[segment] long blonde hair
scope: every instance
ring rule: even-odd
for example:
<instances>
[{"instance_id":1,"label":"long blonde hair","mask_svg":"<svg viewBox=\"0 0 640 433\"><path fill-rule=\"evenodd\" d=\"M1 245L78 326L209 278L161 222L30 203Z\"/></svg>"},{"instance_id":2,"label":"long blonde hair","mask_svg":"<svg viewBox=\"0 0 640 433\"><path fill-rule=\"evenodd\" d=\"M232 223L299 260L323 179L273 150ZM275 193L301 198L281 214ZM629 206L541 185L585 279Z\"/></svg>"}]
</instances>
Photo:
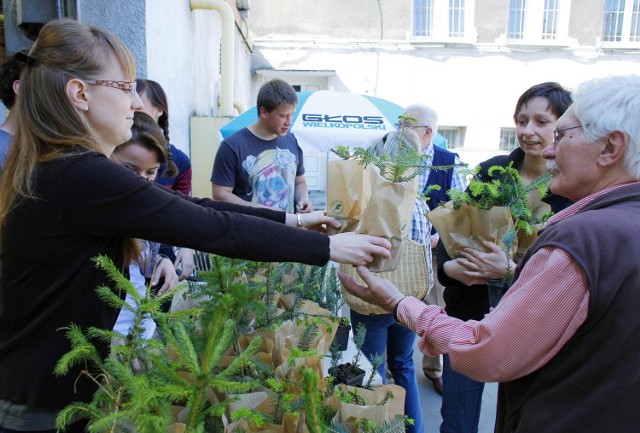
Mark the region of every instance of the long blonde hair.
<instances>
[{"instance_id":1,"label":"long blonde hair","mask_svg":"<svg viewBox=\"0 0 640 433\"><path fill-rule=\"evenodd\" d=\"M59 158L73 149L103 152L92 130L71 103L66 92L66 85L71 78L90 79L105 78L98 75L114 62L119 63L127 77L135 77L135 59L129 49L113 33L97 28L88 26L71 19L59 19L48 22L41 30L27 57L23 59L27 64L22 73L20 87L15 108L17 115L14 142L8 155L0 183L0 228L4 228L8 214L23 199L36 199L33 190L38 164Z\"/></svg>"}]
</instances>

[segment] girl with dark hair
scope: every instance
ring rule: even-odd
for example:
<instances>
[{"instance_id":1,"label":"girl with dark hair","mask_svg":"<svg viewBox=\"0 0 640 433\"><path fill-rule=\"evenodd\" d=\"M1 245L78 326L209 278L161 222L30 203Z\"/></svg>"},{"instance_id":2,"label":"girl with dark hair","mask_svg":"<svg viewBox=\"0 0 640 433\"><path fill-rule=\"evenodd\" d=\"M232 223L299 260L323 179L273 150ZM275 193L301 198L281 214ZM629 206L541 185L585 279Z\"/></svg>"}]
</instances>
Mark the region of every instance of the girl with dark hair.
<instances>
[{"instance_id":1,"label":"girl with dark hair","mask_svg":"<svg viewBox=\"0 0 640 433\"><path fill-rule=\"evenodd\" d=\"M152 117L162 129L167 143L169 143L170 151L167 162L162 164L160 168L159 174L156 178L156 182L187 195L191 193L191 179L192 175L191 164L188 156L183 152L170 143L169 128L169 112L167 96L160 84L152 80L144 79L137 79L137 91L145 107L141 111Z\"/></svg>"},{"instance_id":2,"label":"girl with dark hair","mask_svg":"<svg viewBox=\"0 0 640 433\"><path fill-rule=\"evenodd\" d=\"M153 182L159 172L160 164L168 160L168 147L162 131L153 118L142 112L135 112L131 139L114 150L111 159L117 162L147 180ZM137 261L129 265L129 278L141 296L145 297L148 285L155 286L162 280L162 286L158 288L159 294L177 285L178 279L172 261L158 253L161 245L155 242L140 240L142 254ZM113 329L122 335L127 337L135 315L132 309L121 309ZM157 326L153 320L147 316L144 321L144 338L152 338L156 333ZM134 308L134 301L128 293L125 302Z\"/></svg>"},{"instance_id":3,"label":"girl with dark hair","mask_svg":"<svg viewBox=\"0 0 640 433\"><path fill-rule=\"evenodd\" d=\"M339 222L318 212L301 215L194 198L158 186L109 159L116 147L130 140L134 113L143 107L136 90L134 57L127 47L111 33L67 18L47 22L25 59L17 105L18 113L16 133L0 183L0 258L2 262L0 308L0 433L7 430L53 432L58 411L73 401L90 401L98 385L81 373L83 366L74 367L67 376L56 376L53 372L57 361L71 349L65 330L72 323L83 329L94 327L112 330L118 311L100 301L95 289L99 286L116 287L91 259L99 255L108 256L121 271L140 255L137 238L187 247L231 257L259 261L292 261L321 266L330 260L357 265L369 263L378 255L389 257L390 242L382 238L349 233L332 236L301 228L317 228L324 224L339 226ZM108 342L98 342L101 356L109 355ZM82 425L70 431L82 431Z\"/></svg>"},{"instance_id":4,"label":"girl with dark hair","mask_svg":"<svg viewBox=\"0 0 640 433\"><path fill-rule=\"evenodd\" d=\"M186 195L190 195L192 171L189 157L183 152L170 143L169 130L169 113L167 96L160 84L155 81L146 79L136 79L137 91L144 105L142 111L154 119L161 128L169 148L167 161L161 164L155 182ZM161 253L174 262L174 267L180 271L180 281L184 280L191 275L194 269L194 263L193 250L186 248L181 248L175 253L173 247L168 245L161 245Z\"/></svg>"}]
</instances>

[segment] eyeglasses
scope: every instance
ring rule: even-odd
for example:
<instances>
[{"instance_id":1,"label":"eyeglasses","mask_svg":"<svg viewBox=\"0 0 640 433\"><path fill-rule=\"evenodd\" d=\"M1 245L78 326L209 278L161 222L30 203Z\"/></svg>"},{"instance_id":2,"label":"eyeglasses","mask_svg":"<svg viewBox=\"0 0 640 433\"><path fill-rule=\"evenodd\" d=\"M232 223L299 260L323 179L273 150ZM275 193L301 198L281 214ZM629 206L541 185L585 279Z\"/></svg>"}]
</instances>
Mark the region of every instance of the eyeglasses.
<instances>
[{"instance_id":1,"label":"eyeglasses","mask_svg":"<svg viewBox=\"0 0 640 433\"><path fill-rule=\"evenodd\" d=\"M422 127L424 128L428 128L431 126L425 125L414 125L409 122L405 122L407 123L395 123L394 125L396 129L399 129L401 127L418 128Z\"/></svg>"},{"instance_id":2,"label":"eyeglasses","mask_svg":"<svg viewBox=\"0 0 640 433\"><path fill-rule=\"evenodd\" d=\"M579 126L575 126L558 130L554 128L553 135L553 144L557 147L560 141L565 135L566 131L584 127L582 126L584 125L577 125Z\"/></svg>"},{"instance_id":3,"label":"eyeglasses","mask_svg":"<svg viewBox=\"0 0 640 433\"><path fill-rule=\"evenodd\" d=\"M136 94L137 86L137 81L126 81L104 80L84 80L85 83L92 85L99 85L116 88L121 90L132 95Z\"/></svg>"}]
</instances>

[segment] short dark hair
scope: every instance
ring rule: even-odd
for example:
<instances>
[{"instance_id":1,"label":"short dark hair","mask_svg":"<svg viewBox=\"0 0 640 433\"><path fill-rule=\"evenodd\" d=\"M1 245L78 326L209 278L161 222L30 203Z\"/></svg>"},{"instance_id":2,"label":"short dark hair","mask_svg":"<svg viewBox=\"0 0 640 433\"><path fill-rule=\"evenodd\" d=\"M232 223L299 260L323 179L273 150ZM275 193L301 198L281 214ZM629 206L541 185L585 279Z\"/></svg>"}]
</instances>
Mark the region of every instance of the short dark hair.
<instances>
[{"instance_id":1,"label":"short dark hair","mask_svg":"<svg viewBox=\"0 0 640 433\"><path fill-rule=\"evenodd\" d=\"M7 59L0 67L0 99L7 109L11 109L15 103L16 95L13 89L13 84L15 81L20 79L20 75L23 69L26 65L26 63L16 59L15 54ZM21 53L27 54L26 50Z\"/></svg>"},{"instance_id":2,"label":"short dark hair","mask_svg":"<svg viewBox=\"0 0 640 433\"><path fill-rule=\"evenodd\" d=\"M269 113L280 105L284 104L293 105L298 105L298 100L297 95L293 87L282 79L272 79L261 86L257 98L257 106L258 116L260 116L260 108L264 107Z\"/></svg>"},{"instance_id":3,"label":"short dark hair","mask_svg":"<svg viewBox=\"0 0 640 433\"><path fill-rule=\"evenodd\" d=\"M533 86L526 90L519 98L516 104L513 118L516 123L518 114L522 106L535 97L545 97L548 101L548 107L558 118L563 115L566 110L572 103L572 96L570 91L566 89L556 82L545 82Z\"/></svg>"}]
</instances>

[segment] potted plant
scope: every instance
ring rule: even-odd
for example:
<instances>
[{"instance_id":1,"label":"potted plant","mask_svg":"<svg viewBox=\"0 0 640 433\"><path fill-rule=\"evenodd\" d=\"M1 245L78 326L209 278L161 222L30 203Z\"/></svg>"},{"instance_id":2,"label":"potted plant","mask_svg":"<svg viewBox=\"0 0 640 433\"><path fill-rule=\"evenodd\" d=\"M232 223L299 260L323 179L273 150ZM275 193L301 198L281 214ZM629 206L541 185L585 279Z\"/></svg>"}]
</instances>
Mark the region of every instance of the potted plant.
<instances>
[{"instance_id":1,"label":"potted plant","mask_svg":"<svg viewBox=\"0 0 640 433\"><path fill-rule=\"evenodd\" d=\"M360 367L359 361L362 354L362 347L364 343L366 334L366 328L363 323L360 323L355 331L354 340L356 350L352 362L340 363L343 354L337 348L335 341L330 350L330 355L331 363L328 371L334 385L341 384L371 389L374 378L380 365L385 361L383 355L376 355L371 362L372 365L371 372L365 384L364 381L366 371Z\"/></svg>"},{"instance_id":2,"label":"potted plant","mask_svg":"<svg viewBox=\"0 0 640 433\"><path fill-rule=\"evenodd\" d=\"M485 250L482 241L489 240L502 246L509 263L520 256L537 235L537 231L546 221L551 214L549 206L545 204L535 209L531 208L530 197L535 191L541 199L547 194L550 177L549 173L539 177L529 184L524 183L517 169L510 163L507 167L497 166L490 167L487 173L491 179L487 181L478 176L481 167L477 167L466 191L450 190L448 194L451 200L430 213L429 218L440 235L448 254L452 257L457 257L462 249L468 247ZM503 278L487 281L490 304L493 308L508 289L513 270L509 266Z\"/></svg>"},{"instance_id":3,"label":"potted plant","mask_svg":"<svg viewBox=\"0 0 640 433\"><path fill-rule=\"evenodd\" d=\"M385 138L370 148L356 148L352 151L347 147L339 146L332 151L341 158L328 162L328 178L327 193L328 215L337 219L342 225L336 232L348 231L385 237L391 242L391 258L377 258L369 264L369 269L374 272L394 271L399 261L401 243L407 236L418 191L418 176L426 166L425 157L420 151L420 141L416 134L403 128L400 132L390 132Z\"/></svg>"}]
</instances>

